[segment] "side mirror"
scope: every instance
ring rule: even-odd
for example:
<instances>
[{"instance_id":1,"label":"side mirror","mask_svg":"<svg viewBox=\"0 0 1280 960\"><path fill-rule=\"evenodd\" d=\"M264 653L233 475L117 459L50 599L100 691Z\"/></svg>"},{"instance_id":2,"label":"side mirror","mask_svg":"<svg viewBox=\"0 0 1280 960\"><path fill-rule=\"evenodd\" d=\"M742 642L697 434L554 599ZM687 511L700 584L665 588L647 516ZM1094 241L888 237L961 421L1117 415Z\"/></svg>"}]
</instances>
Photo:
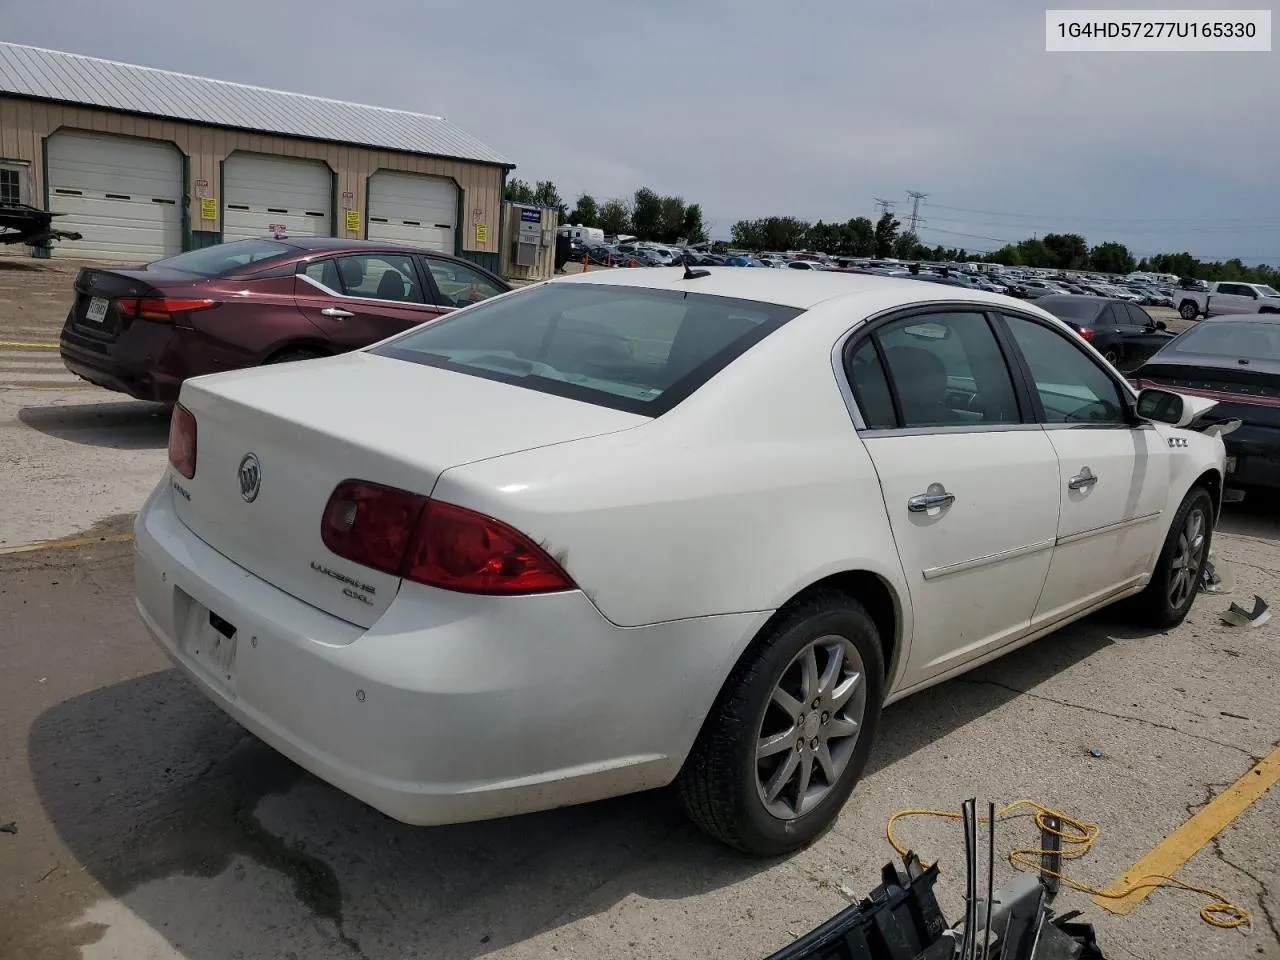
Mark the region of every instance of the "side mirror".
<instances>
[{"instance_id":1,"label":"side mirror","mask_svg":"<svg viewBox=\"0 0 1280 960\"><path fill-rule=\"evenodd\" d=\"M1143 419L1167 424L1177 427L1186 427L1217 404L1218 402L1197 397L1185 397L1180 394L1155 388L1145 388L1139 392L1137 404L1137 415Z\"/></svg>"}]
</instances>

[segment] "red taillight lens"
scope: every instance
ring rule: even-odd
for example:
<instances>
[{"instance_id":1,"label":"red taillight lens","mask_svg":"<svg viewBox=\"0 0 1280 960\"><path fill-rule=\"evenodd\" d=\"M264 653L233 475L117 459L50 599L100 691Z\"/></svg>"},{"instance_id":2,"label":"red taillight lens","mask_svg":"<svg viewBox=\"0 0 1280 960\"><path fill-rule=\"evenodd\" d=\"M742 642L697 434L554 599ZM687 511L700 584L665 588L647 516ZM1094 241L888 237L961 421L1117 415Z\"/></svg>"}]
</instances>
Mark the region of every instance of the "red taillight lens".
<instances>
[{"instance_id":1,"label":"red taillight lens","mask_svg":"<svg viewBox=\"0 0 1280 960\"><path fill-rule=\"evenodd\" d=\"M419 531L407 560L405 576L414 581L456 591L484 594L526 594L574 589L574 584L555 560L525 536L502 522L461 507L433 500L428 502L420 520Z\"/></svg>"},{"instance_id":2,"label":"red taillight lens","mask_svg":"<svg viewBox=\"0 0 1280 960\"><path fill-rule=\"evenodd\" d=\"M174 407L171 417L168 442L168 455L170 464L185 478L191 479L195 476L197 452L197 428L194 416L183 405L179 404Z\"/></svg>"},{"instance_id":3,"label":"red taillight lens","mask_svg":"<svg viewBox=\"0 0 1280 960\"><path fill-rule=\"evenodd\" d=\"M1086 327L1078 327L1077 331L1086 341L1090 341L1094 338L1095 332L1092 328Z\"/></svg>"},{"instance_id":4,"label":"red taillight lens","mask_svg":"<svg viewBox=\"0 0 1280 960\"><path fill-rule=\"evenodd\" d=\"M461 592L498 595L518 595L575 589L575 585L555 560L523 534L500 521L471 510L379 484L350 480L338 485L328 501L322 519L322 540L332 552L347 559L424 584Z\"/></svg>"},{"instance_id":5,"label":"red taillight lens","mask_svg":"<svg viewBox=\"0 0 1280 960\"><path fill-rule=\"evenodd\" d=\"M394 488L361 481L344 481L332 493L324 512L322 522L322 540L331 551L340 556L385 572L400 575L409 546L426 502L426 497Z\"/></svg>"},{"instance_id":6,"label":"red taillight lens","mask_svg":"<svg viewBox=\"0 0 1280 960\"><path fill-rule=\"evenodd\" d=\"M208 309L217 305L217 301L208 299L160 298L127 298L117 301L117 309L122 315L143 319L167 322L171 322L174 314Z\"/></svg>"}]
</instances>

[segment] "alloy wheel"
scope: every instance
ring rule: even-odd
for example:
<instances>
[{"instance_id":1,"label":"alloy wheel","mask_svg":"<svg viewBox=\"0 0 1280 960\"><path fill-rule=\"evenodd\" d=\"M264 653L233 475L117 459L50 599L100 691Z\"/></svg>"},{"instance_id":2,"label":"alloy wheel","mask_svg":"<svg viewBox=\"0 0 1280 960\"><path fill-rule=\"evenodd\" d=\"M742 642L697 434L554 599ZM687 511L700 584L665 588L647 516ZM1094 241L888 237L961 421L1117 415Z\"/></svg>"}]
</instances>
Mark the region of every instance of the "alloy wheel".
<instances>
[{"instance_id":1,"label":"alloy wheel","mask_svg":"<svg viewBox=\"0 0 1280 960\"><path fill-rule=\"evenodd\" d=\"M771 815L783 820L795 820L815 808L838 782L853 755L864 722L867 694L865 665L855 645L847 638L828 634L805 645L783 671L771 695L757 736L756 759L757 790L760 800Z\"/></svg>"},{"instance_id":2,"label":"alloy wheel","mask_svg":"<svg viewBox=\"0 0 1280 960\"><path fill-rule=\"evenodd\" d=\"M1202 509L1193 509L1189 513L1177 538L1170 567L1168 598L1171 607L1176 610L1180 609L1197 587L1196 580L1201 570L1206 541L1207 521Z\"/></svg>"}]
</instances>

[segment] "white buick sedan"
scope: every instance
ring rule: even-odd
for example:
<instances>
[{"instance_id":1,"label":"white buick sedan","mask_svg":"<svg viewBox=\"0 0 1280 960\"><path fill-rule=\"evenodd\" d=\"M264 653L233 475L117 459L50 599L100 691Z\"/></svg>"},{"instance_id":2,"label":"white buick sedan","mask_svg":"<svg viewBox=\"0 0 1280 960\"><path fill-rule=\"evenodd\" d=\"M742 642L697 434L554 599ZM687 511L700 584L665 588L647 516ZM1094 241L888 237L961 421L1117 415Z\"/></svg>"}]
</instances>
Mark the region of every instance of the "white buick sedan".
<instances>
[{"instance_id":1,"label":"white buick sedan","mask_svg":"<svg viewBox=\"0 0 1280 960\"><path fill-rule=\"evenodd\" d=\"M1049 313L998 295L879 277L809 271L652 269L579 275L497 297L353 354L187 380L172 419L168 472L136 520L137 608L159 644L209 698L249 730L306 769L399 821L441 824L500 817L675 784L693 820L722 841L753 854L774 855L808 843L832 823L863 770L884 706L1008 652L1119 599L1160 628L1179 624L1193 603L1223 491L1224 447L1216 432L1187 429L1213 402L1130 386L1084 341Z\"/></svg>"}]
</instances>

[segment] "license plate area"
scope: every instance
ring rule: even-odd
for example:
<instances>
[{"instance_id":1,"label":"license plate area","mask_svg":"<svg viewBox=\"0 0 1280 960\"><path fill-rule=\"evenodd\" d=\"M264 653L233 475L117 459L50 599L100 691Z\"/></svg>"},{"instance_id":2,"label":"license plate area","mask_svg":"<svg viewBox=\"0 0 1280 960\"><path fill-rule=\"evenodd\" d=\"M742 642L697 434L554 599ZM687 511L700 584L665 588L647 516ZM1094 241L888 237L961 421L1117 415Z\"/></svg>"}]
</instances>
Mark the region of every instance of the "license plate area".
<instances>
[{"instance_id":1,"label":"license plate area","mask_svg":"<svg viewBox=\"0 0 1280 960\"><path fill-rule=\"evenodd\" d=\"M109 305L109 300L105 298L92 297L86 309L85 320L88 322L100 325L104 323Z\"/></svg>"},{"instance_id":2,"label":"license plate area","mask_svg":"<svg viewBox=\"0 0 1280 960\"><path fill-rule=\"evenodd\" d=\"M180 627L179 641L180 651L190 663L216 685L234 696L236 684L236 656L239 638L238 627L178 588L175 591L176 614L175 621Z\"/></svg>"}]
</instances>

